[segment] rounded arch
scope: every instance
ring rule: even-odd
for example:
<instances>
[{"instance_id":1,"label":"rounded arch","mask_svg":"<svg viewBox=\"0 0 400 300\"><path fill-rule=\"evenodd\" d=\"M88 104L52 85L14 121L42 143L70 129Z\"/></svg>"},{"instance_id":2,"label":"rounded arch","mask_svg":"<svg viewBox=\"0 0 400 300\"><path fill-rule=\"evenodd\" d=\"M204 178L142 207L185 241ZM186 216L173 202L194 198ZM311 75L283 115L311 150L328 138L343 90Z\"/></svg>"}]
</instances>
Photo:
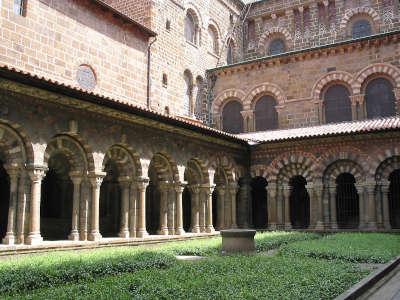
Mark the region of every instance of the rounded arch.
<instances>
[{"instance_id":1,"label":"rounded arch","mask_svg":"<svg viewBox=\"0 0 400 300\"><path fill-rule=\"evenodd\" d=\"M357 183L361 183L365 182L366 176L364 170L361 165L354 161L346 159L340 159L335 161L328 166L323 174L323 181L328 185L332 184L336 184L337 177L342 174L347 173L352 175Z\"/></svg>"},{"instance_id":2,"label":"rounded arch","mask_svg":"<svg viewBox=\"0 0 400 300\"><path fill-rule=\"evenodd\" d=\"M216 182L219 180L215 179L219 176L224 179L224 183L222 184L226 184L235 182L235 165L230 158L229 158L225 155L221 153L218 153L210 159L210 162L208 167L214 169L215 171L214 179L214 183L217 184Z\"/></svg>"},{"instance_id":3,"label":"rounded arch","mask_svg":"<svg viewBox=\"0 0 400 300\"><path fill-rule=\"evenodd\" d=\"M281 37L285 43L286 44L286 48L290 48L291 46L292 38L288 30L284 28L278 27L272 27L266 31L262 34L259 40L258 47L258 51L259 53L264 55L265 53L265 49L269 40L273 37Z\"/></svg>"},{"instance_id":4,"label":"rounded arch","mask_svg":"<svg viewBox=\"0 0 400 300\"><path fill-rule=\"evenodd\" d=\"M105 154L102 166L104 171L109 161L113 161L117 166L121 176L140 177L142 176L141 166L139 157L133 150L133 149L128 146L120 144L115 144L110 147Z\"/></svg>"},{"instance_id":5,"label":"rounded arch","mask_svg":"<svg viewBox=\"0 0 400 300\"><path fill-rule=\"evenodd\" d=\"M185 11L185 16L188 12L189 13L193 14L196 19L194 20L197 21L200 28L203 28L203 24L204 24L200 10L194 2L195 1L190 1L192 2L187 3Z\"/></svg>"},{"instance_id":6,"label":"rounded arch","mask_svg":"<svg viewBox=\"0 0 400 300\"><path fill-rule=\"evenodd\" d=\"M53 154L61 153L65 155L71 165L71 171L80 172L91 172L95 171L95 166L93 156L91 150L89 153L89 147L84 144L80 138L67 134L60 134L53 137L47 145L44 155L44 159L43 162L47 167L49 159Z\"/></svg>"},{"instance_id":7,"label":"rounded arch","mask_svg":"<svg viewBox=\"0 0 400 300\"><path fill-rule=\"evenodd\" d=\"M299 175L303 177L308 183L312 183L314 180L314 162L316 159L314 155L310 153L306 152L289 152L291 153L286 153L279 156L273 160L268 168L267 175L267 182L276 182L280 184L284 184L288 185L291 178Z\"/></svg>"},{"instance_id":8,"label":"rounded arch","mask_svg":"<svg viewBox=\"0 0 400 300\"><path fill-rule=\"evenodd\" d=\"M219 55L220 50L220 46L221 32L218 25L214 20L210 20L208 25L208 29L209 39L209 46L208 50L212 53L216 55Z\"/></svg>"},{"instance_id":9,"label":"rounded arch","mask_svg":"<svg viewBox=\"0 0 400 300\"><path fill-rule=\"evenodd\" d=\"M396 67L390 64L379 63L368 66L357 73L355 77L353 88L355 94L358 94L362 92L362 88L365 86L365 81L374 76L384 75L387 79L391 80L395 88L400 86L400 70Z\"/></svg>"},{"instance_id":10,"label":"rounded arch","mask_svg":"<svg viewBox=\"0 0 400 300\"><path fill-rule=\"evenodd\" d=\"M396 170L400 169L400 155L396 155L387 158L380 163L376 170L375 174L375 178L376 182L386 182L388 181L391 174Z\"/></svg>"},{"instance_id":11,"label":"rounded arch","mask_svg":"<svg viewBox=\"0 0 400 300\"><path fill-rule=\"evenodd\" d=\"M200 159L196 158L192 158L187 162L185 170L184 178L186 182L191 185L196 184L208 184L209 182L209 178L206 165Z\"/></svg>"},{"instance_id":12,"label":"rounded arch","mask_svg":"<svg viewBox=\"0 0 400 300\"><path fill-rule=\"evenodd\" d=\"M150 172L155 172L154 174L159 181L179 182L179 174L176 162L167 154L162 152L157 152L159 153L154 154L150 162L149 169L149 177L151 177Z\"/></svg>"},{"instance_id":13,"label":"rounded arch","mask_svg":"<svg viewBox=\"0 0 400 300\"><path fill-rule=\"evenodd\" d=\"M212 107L212 113L216 115L221 113L222 111L222 106L232 99L236 99L242 103L244 98L245 100L246 95L242 90L238 89L227 89L229 90L225 90L218 95L213 102Z\"/></svg>"},{"instance_id":14,"label":"rounded arch","mask_svg":"<svg viewBox=\"0 0 400 300\"><path fill-rule=\"evenodd\" d=\"M235 99L231 99L225 102L221 109L221 128L225 131L234 134L238 134L243 132L244 126L244 122L242 114L243 108L242 102Z\"/></svg>"},{"instance_id":15,"label":"rounded arch","mask_svg":"<svg viewBox=\"0 0 400 300\"><path fill-rule=\"evenodd\" d=\"M342 84L346 86L349 90L350 94L354 94L353 87L353 76L349 73L342 71L333 71L335 72L330 72L322 76L317 80L312 89L312 98L315 99L319 99L323 96L323 92L329 85L338 84Z\"/></svg>"},{"instance_id":16,"label":"rounded arch","mask_svg":"<svg viewBox=\"0 0 400 300\"><path fill-rule=\"evenodd\" d=\"M268 95L274 97L276 100L278 105L283 105L286 101L287 99L285 94L282 88L275 84L266 82L256 86L252 88L248 94L244 97L243 105L245 110L253 109L256 101L261 97L265 95L268 96Z\"/></svg>"},{"instance_id":17,"label":"rounded arch","mask_svg":"<svg viewBox=\"0 0 400 300\"><path fill-rule=\"evenodd\" d=\"M380 23L380 17L379 15L373 8L369 7L359 7L353 9L347 10L342 19L340 23L340 30L344 30L347 28L349 21L353 18L358 15L365 15L371 18L371 19L374 23L375 26L378 26Z\"/></svg>"}]
</instances>

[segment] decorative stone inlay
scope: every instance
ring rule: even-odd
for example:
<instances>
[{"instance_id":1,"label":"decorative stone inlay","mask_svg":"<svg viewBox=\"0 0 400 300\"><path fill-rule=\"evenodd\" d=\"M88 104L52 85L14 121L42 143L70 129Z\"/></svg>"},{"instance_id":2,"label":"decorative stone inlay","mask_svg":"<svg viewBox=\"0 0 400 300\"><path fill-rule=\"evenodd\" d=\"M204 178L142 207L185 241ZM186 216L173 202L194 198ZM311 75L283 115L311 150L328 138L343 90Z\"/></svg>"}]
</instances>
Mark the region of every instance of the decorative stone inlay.
<instances>
[{"instance_id":1,"label":"decorative stone inlay","mask_svg":"<svg viewBox=\"0 0 400 300\"><path fill-rule=\"evenodd\" d=\"M95 87L97 82L95 73L93 69L88 65L80 65L77 70L76 77L76 79L80 87L86 90L93 90Z\"/></svg>"}]
</instances>

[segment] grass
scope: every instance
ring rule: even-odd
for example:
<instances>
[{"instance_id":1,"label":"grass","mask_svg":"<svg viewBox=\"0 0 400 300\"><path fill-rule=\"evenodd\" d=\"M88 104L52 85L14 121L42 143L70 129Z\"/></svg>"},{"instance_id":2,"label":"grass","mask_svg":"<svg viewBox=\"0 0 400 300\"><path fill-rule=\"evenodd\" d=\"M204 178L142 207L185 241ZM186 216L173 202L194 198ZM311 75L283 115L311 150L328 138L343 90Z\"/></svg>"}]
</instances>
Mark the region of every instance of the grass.
<instances>
[{"instance_id":1,"label":"grass","mask_svg":"<svg viewBox=\"0 0 400 300\"><path fill-rule=\"evenodd\" d=\"M400 253L400 235L393 234L371 233L337 233L339 234L329 235L322 238L322 239L304 242L297 242L284 246L281 250L282 255L294 256L298 256L328 259L339 259L352 262L377 263L383 263L387 262Z\"/></svg>"},{"instance_id":2,"label":"grass","mask_svg":"<svg viewBox=\"0 0 400 300\"><path fill-rule=\"evenodd\" d=\"M0 263L0 294L8 295L9 299L91 299L95 298L104 299L174 299L192 298L201 299L253 299L257 298L286 299L332 299L366 275L354 262L385 262L400 253L400 235L355 233L339 234L323 237L312 233L290 232L268 232L256 234L256 247L258 252L280 248L279 255L271 257L263 255L220 257L219 252L222 243L219 237L203 240L194 240L170 243L151 247L147 246L98 249L90 251L30 255ZM195 255L208 256L206 260L194 262L180 262L175 259L175 255Z\"/></svg>"}]
</instances>

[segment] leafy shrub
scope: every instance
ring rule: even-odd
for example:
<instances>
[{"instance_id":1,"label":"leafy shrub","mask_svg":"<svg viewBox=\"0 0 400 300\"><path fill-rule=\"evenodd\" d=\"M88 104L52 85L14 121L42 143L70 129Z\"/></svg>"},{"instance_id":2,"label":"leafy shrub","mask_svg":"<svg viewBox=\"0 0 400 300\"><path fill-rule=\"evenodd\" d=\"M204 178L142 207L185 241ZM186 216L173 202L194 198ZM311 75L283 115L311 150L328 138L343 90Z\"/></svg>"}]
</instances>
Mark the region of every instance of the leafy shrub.
<instances>
[{"instance_id":1,"label":"leafy shrub","mask_svg":"<svg viewBox=\"0 0 400 300\"><path fill-rule=\"evenodd\" d=\"M320 235L315 233L297 232L274 231L272 232L257 233L255 237L256 247L257 252L266 251L278 248L283 245L284 245L298 241L308 240L320 238Z\"/></svg>"},{"instance_id":2,"label":"leafy shrub","mask_svg":"<svg viewBox=\"0 0 400 300\"><path fill-rule=\"evenodd\" d=\"M375 233L337 233L339 234L329 235L319 240L303 242L296 242L282 247L280 251L282 255L291 256L303 256L327 259L339 259L354 262L377 263L383 263L387 262L395 256L400 254L400 235Z\"/></svg>"},{"instance_id":3,"label":"leafy shrub","mask_svg":"<svg viewBox=\"0 0 400 300\"><path fill-rule=\"evenodd\" d=\"M48 264L41 264L39 260L28 265L17 266L11 269L3 266L0 269L0 294L11 294L22 291L27 291L44 287L50 287L61 284L68 283L73 283L81 281L91 281L97 278L105 276L136 272L135 271L153 268L162 269L172 266L176 261L175 257L169 253L146 252L137 252L131 253L127 252L122 254L105 258L91 260L84 256L81 258L78 257L62 260L58 263Z\"/></svg>"}]
</instances>

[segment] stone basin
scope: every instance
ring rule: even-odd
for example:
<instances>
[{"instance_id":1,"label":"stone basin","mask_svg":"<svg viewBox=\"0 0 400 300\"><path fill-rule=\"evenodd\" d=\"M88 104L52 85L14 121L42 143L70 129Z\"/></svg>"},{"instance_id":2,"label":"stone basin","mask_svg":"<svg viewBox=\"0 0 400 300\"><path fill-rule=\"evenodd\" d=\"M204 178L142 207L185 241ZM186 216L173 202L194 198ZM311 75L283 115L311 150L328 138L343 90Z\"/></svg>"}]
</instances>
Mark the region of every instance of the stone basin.
<instances>
[{"instance_id":1,"label":"stone basin","mask_svg":"<svg viewBox=\"0 0 400 300\"><path fill-rule=\"evenodd\" d=\"M255 251L255 244L254 237L256 233L256 230L248 229L228 229L226 230L222 230L220 231L222 238L222 254L237 253L250 253Z\"/></svg>"}]
</instances>

